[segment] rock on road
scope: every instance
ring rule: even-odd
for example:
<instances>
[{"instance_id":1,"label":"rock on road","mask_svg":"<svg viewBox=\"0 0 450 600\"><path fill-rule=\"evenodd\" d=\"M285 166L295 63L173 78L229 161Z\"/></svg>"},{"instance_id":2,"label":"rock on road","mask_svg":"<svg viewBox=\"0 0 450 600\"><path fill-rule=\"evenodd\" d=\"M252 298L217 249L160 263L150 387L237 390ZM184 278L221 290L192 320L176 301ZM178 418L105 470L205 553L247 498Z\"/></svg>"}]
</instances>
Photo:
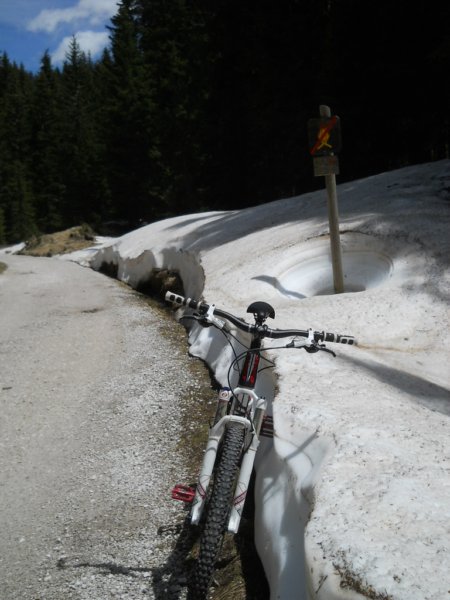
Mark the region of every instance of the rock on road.
<instances>
[{"instance_id":1,"label":"rock on road","mask_svg":"<svg viewBox=\"0 0 450 600\"><path fill-rule=\"evenodd\" d=\"M179 327L175 322L168 324L159 310L149 308L143 299L124 286L100 274L65 261L5 255L0 257L8 266L0 278L0 600L105 600L111 598L179 598L180 584L165 567L184 514L182 506L169 500L172 483L183 480L186 473L185 459L180 458L179 441L182 436L179 399L195 393L198 383L191 381L182 327L176 335L167 335L167 329Z\"/></svg>"}]
</instances>

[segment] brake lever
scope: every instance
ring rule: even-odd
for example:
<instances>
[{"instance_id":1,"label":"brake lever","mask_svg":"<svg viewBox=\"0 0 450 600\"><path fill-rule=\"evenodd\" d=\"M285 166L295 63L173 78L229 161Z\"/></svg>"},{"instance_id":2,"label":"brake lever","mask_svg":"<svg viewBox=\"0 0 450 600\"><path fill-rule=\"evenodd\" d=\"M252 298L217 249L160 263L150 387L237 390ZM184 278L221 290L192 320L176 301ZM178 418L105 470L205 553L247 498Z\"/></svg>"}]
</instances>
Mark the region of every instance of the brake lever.
<instances>
[{"instance_id":1,"label":"brake lever","mask_svg":"<svg viewBox=\"0 0 450 600\"><path fill-rule=\"evenodd\" d=\"M204 314L199 314L198 313L191 315L183 316L179 319L189 319L194 320L198 322L200 326L205 328L213 326L213 323L208 320L206 315Z\"/></svg>"},{"instance_id":2,"label":"brake lever","mask_svg":"<svg viewBox=\"0 0 450 600\"><path fill-rule=\"evenodd\" d=\"M336 356L335 352L328 348L324 345L319 345L318 348L319 350L324 351L331 354L332 356L336 358Z\"/></svg>"},{"instance_id":3,"label":"brake lever","mask_svg":"<svg viewBox=\"0 0 450 600\"><path fill-rule=\"evenodd\" d=\"M336 357L336 354L332 350L328 348L323 344L318 344L317 342L313 342L309 345L305 345L304 348L308 353L316 353L320 351L324 351L333 355L333 357Z\"/></svg>"},{"instance_id":4,"label":"brake lever","mask_svg":"<svg viewBox=\"0 0 450 600\"><path fill-rule=\"evenodd\" d=\"M182 320L194 320L199 321L201 320L201 316L199 314L195 313L195 314L187 315L183 315L179 318L180 322Z\"/></svg>"},{"instance_id":5,"label":"brake lever","mask_svg":"<svg viewBox=\"0 0 450 600\"><path fill-rule=\"evenodd\" d=\"M180 317L180 321L183 320L194 320L198 322L200 326L204 327L208 327L212 326L212 323L207 320L205 316L198 313L193 313L195 314L188 315L184 315Z\"/></svg>"},{"instance_id":6,"label":"brake lever","mask_svg":"<svg viewBox=\"0 0 450 600\"><path fill-rule=\"evenodd\" d=\"M201 327L207 328L213 326L228 333L228 329L224 321L214 316L213 311L208 311L208 313L202 314L196 313L189 315L184 315L180 317L180 320L186 319L196 320Z\"/></svg>"},{"instance_id":7,"label":"brake lever","mask_svg":"<svg viewBox=\"0 0 450 600\"><path fill-rule=\"evenodd\" d=\"M214 316L215 305L211 305L206 313L203 314L195 313L191 315L180 317L183 318L190 318L197 321L202 327L209 327L213 326L221 330L225 328L225 322L222 320Z\"/></svg>"}]
</instances>

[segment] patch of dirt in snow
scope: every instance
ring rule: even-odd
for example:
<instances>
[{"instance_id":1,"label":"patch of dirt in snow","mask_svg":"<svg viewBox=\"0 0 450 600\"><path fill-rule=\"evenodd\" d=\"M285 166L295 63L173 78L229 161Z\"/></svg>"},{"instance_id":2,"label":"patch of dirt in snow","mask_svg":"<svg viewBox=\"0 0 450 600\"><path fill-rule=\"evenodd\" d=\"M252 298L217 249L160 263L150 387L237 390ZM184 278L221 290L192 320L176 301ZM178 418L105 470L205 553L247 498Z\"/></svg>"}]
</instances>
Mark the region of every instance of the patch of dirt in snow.
<instances>
[{"instance_id":1,"label":"patch of dirt in snow","mask_svg":"<svg viewBox=\"0 0 450 600\"><path fill-rule=\"evenodd\" d=\"M95 233L89 225L85 224L62 231L33 237L27 241L24 248L17 254L39 257L47 257L74 252L80 250L93 246L95 239Z\"/></svg>"}]
</instances>

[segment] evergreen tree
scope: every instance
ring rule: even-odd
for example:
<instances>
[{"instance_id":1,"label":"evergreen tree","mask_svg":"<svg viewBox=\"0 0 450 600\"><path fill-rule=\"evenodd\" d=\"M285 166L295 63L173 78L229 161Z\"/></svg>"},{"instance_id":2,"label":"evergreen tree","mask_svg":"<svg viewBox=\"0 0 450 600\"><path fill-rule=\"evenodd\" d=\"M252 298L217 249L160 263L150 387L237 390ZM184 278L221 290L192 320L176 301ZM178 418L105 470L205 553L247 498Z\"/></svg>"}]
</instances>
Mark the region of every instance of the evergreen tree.
<instances>
[{"instance_id":1,"label":"evergreen tree","mask_svg":"<svg viewBox=\"0 0 450 600\"><path fill-rule=\"evenodd\" d=\"M332 32L332 44L330 50L335 59L329 87L333 87L335 100L334 107L341 117L345 131L345 168L343 175L350 179L444 156L444 135L449 94L448 71L450 65L448 53L439 51L448 46L449 32L449 7L438 0L412 6L404 0L393 3L382 0L371 6L369 19L362 4L354 0L331 0L330 5L330 25ZM408 15L407 26L404 15Z\"/></svg>"},{"instance_id":2,"label":"evergreen tree","mask_svg":"<svg viewBox=\"0 0 450 600\"><path fill-rule=\"evenodd\" d=\"M9 241L21 241L36 231L33 206L34 200L31 187L30 124L30 110L32 94L32 76L26 72L24 68L10 62L5 53L1 59L0 76L0 207L4 215L6 234Z\"/></svg>"},{"instance_id":3,"label":"evergreen tree","mask_svg":"<svg viewBox=\"0 0 450 600\"><path fill-rule=\"evenodd\" d=\"M111 127L115 124L111 121L108 108L111 101L111 90L109 82L109 73L112 63L112 59L109 50L105 48L99 61L94 64L93 79L95 85L93 115L95 124L96 138L96 176L97 180L96 187L98 190L98 210L100 223L107 221L115 217L116 210L114 204L111 191L110 171L108 141L111 129Z\"/></svg>"},{"instance_id":4,"label":"evergreen tree","mask_svg":"<svg viewBox=\"0 0 450 600\"><path fill-rule=\"evenodd\" d=\"M39 227L42 231L54 231L59 229L63 226L62 204L66 191L61 177L59 153L61 142L62 112L60 82L60 73L52 68L50 56L46 51L41 61L41 68L35 79L32 117L33 121L33 138L32 142L33 160L33 183L37 220Z\"/></svg>"},{"instance_id":5,"label":"evergreen tree","mask_svg":"<svg viewBox=\"0 0 450 600\"><path fill-rule=\"evenodd\" d=\"M108 93L105 99L105 108L108 126L105 132L107 149L108 175L116 217L133 223L154 218L158 213L153 202L152 188L155 184L154 157L156 153L157 140L151 134L151 123L155 108L153 104L151 82L148 82L139 45L138 3L134 0L121 0L117 14L113 17L110 29L111 49L111 60L105 61L105 56L102 64L104 81Z\"/></svg>"},{"instance_id":6,"label":"evergreen tree","mask_svg":"<svg viewBox=\"0 0 450 600\"><path fill-rule=\"evenodd\" d=\"M13 242L20 242L25 241L37 233L30 180L26 173L26 169L22 161L14 161L7 166L6 175L2 183L0 194L4 200L7 208L7 240Z\"/></svg>"},{"instance_id":7,"label":"evergreen tree","mask_svg":"<svg viewBox=\"0 0 450 600\"><path fill-rule=\"evenodd\" d=\"M158 184L157 192L161 201L161 208L171 214L182 211L191 211L202 207L206 181L204 170L207 158L206 137L206 107L210 86L209 80L211 59L207 27L209 15L199 1L193 0L141 0L140 23L142 34L141 42L146 69L147 80L153 89L152 97L156 110L150 123L149 135L157 140L156 153Z\"/></svg>"},{"instance_id":8,"label":"evergreen tree","mask_svg":"<svg viewBox=\"0 0 450 600\"><path fill-rule=\"evenodd\" d=\"M64 108L64 112L61 128L61 139L59 148L60 170L66 191L62 208L62 212L65 226L70 226L85 220L94 224L100 220L103 177L98 178L99 147L95 118L96 113L95 106L96 92L93 78L94 70L91 60L81 50L75 36L70 45L61 75L61 101Z\"/></svg>"},{"instance_id":9,"label":"evergreen tree","mask_svg":"<svg viewBox=\"0 0 450 600\"><path fill-rule=\"evenodd\" d=\"M5 222L4 213L3 209L0 206L0 245L4 245L7 241L6 234Z\"/></svg>"},{"instance_id":10,"label":"evergreen tree","mask_svg":"<svg viewBox=\"0 0 450 600\"><path fill-rule=\"evenodd\" d=\"M284 0L275 5L267 0L243 3L233 0L215 2L209 30L214 61L209 106L209 129L212 160L209 171L218 205L232 208L251 203L256 203L299 192L311 178L310 159L307 152L305 130L307 120L311 115L315 84L318 39L322 40L321 32L318 36L319 3L315 0L300 2Z\"/></svg>"},{"instance_id":11,"label":"evergreen tree","mask_svg":"<svg viewBox=\"0 0 450 600\"><path fill-rule=\"evenodd\" d=\"M82 52L74 37L61 71L53 67L47 52L35 76L0 54L0 241L17 241L39 229L48 231L87 221L95 226L108 219L123 219L135 227L139 222L206 208L237 208L312 189L322 183L313 176L306 135L306 120L317 115L318 104L327 104L342 118L343 144L340 181L410 164L449 156L450 126L448 114L450 53L449 34L450 8L436 0L413 8L403 0L395 3L379 0L366 19L365 7L355 0L280 0L276 7L268 0L241 2L234 0L120 0L110 28L111 47L96 64Z\"/></svg>"}]
</instances>

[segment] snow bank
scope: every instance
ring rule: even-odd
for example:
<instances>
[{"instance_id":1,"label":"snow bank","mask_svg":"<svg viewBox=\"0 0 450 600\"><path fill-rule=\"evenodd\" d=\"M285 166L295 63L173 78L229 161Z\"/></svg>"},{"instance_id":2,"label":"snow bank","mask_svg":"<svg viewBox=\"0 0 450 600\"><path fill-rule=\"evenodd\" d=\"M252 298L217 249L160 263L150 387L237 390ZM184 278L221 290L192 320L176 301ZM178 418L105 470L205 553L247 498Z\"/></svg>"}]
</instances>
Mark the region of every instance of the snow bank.
<instances>
[{"instance_id":1,"label":"snow bank","mask_svg":"<svg viewBox=\"0 0 450 600\"><path fill-rule=\"evenodd\" d=\"M325 191L317 192L238 211L190 215L151 224L98 249L89 261L96 270L108 264L122 280L135 287L155 269L179 270L187 296L202 297L243 317L249 302L261 299L273 304L277 313L274 326L323 329L356 335L359 347L335 347L339 358L284 350L270 352L276 363L276 396L273 406L275 433L273 445L264 448L257 465L257 545L269 579L272 599L333 599L364 597L404 600L441 600L448 596L450 566L448 444L450 403L448 363L449 359L449 241L448 233L450 160L395 171L338 186L346 293L331 295L331 271ZM219 381L225 381L227 366L222 337L212 331L192 329L191 351L208 361ZM274 391L275 380L268 375L261 379L262 392Z\"/></svg>"},{"instance_id":2,"label":"snow bank","mask_svg":"<svg viewBox=\"0 0 450 600\"><path fill-rule=\"evenodd\" d=\"M0 248L0 254L13 254L17 253L25 247L25 243L19 243L12 246L11 246Z\"/></svg>"}]
</instances>

